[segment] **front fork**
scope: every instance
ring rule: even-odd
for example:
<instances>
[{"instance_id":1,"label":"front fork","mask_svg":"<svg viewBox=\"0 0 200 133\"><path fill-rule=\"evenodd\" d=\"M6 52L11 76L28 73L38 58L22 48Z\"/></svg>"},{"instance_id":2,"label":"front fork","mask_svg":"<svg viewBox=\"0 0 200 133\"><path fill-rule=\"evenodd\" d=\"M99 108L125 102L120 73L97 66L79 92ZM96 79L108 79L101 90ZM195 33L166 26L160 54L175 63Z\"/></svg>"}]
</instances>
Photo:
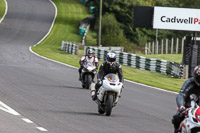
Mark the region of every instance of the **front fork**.
<instances>
[{"instance_id":1,"label":"front fork","mask_svg":"<svg viewBox=\"0 0 200 133\"><path fill-rule=\"evenodd\" d=\"M104 106L107 100L108 95L113 95L113 99L114 97L113 102L113 107L116 106L117 102L118 102L119 96L118 97L117 93L111 92L105 92L104 97Z\"/></svg>"}]
</instances>

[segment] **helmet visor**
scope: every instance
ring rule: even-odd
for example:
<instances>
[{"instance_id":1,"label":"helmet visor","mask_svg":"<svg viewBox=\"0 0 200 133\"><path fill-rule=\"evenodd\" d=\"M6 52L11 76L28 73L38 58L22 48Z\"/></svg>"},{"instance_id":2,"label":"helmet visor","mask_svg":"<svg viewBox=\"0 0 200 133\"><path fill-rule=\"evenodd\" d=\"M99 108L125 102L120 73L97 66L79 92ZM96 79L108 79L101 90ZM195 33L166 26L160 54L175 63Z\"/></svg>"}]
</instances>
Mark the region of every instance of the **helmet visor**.
<instances>
[{"instance_id":1,"label":"helmet visor","mask_svg":"<svg viewBox=\"0 0 200 133\"><path fill-rule=\"evenodd\" d=\"M91 57L94 55L91 53L89 53L88 56Z\"/></svg>"},{"instance_id":2,"label":"helmet visor","mask_svg":"<svg viewBox=\"0 0 200 133\"><path fill-rule=\"evenodd\" d=\"M110 58L109 57L108 62L115 62L116 60L116 58Z\"/></svg>"}]
</instances>

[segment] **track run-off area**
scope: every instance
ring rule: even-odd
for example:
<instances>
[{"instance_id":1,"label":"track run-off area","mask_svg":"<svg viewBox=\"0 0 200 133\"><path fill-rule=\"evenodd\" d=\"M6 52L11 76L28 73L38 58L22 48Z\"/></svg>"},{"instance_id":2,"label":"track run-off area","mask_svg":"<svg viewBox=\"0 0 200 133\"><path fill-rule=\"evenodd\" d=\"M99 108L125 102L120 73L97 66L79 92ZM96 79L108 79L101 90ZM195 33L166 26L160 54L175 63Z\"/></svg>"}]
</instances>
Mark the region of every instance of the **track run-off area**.
<instances>
[{"instance_id":1,"label":"track run-off area","mask_svg":"<svg viewBox=\"0 0 200 133\"><path fill-rule=\"evenodd\" d=\"M124 84L124 89L120 98L117 106L113 108L113 111L110 117L98 114L97 105L91 100L90 91L82 88L81 84L78 80L78 73L77 68L72 67L53 61L42 58L32 52L30 47L36 44L46 36L50 30L54 21L56 12L56 8L50 0L6 0L8 9L6 14L3 20L0 24L0 109L0 115L2 119L0 123L0 131L3 133L36 133L40 132L59 133L108 133L156 133L166 133L173 132L173 127L171 123L172 116L176 111L176 102L175 104L176 93L166 91L132 82L126 80Z\"/></svg>"}]
</instances>

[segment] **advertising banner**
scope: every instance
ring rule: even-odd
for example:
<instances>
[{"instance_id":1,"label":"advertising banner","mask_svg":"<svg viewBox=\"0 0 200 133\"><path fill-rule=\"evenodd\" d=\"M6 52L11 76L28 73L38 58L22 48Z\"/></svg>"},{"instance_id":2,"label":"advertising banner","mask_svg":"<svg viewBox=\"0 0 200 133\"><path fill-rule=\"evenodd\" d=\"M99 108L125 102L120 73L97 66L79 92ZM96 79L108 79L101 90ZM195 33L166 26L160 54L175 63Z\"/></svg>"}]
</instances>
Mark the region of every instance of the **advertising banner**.
<instances>
[{"instance_id":1,"label":"advertising banner","mask_svg":"<svg viewBox=\"0 0 200 133\"><path fill-rule=\"evenodd\" d=\"M162 29L177 30L194 31L200 31L200 9L179 8L166 7L154 7L153 25L153 28L156 29Z\"/></svg>"}]
</instances>

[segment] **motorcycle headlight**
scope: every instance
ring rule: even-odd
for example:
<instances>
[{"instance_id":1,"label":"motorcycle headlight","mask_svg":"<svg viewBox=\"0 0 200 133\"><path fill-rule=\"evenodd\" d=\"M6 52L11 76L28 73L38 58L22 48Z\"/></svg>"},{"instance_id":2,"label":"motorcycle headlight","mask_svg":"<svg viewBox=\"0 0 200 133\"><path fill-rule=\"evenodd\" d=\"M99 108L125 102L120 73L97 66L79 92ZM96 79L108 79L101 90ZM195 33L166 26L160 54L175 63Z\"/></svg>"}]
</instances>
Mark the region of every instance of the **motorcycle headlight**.
<instances>
[{"instance_id":1,"label":"motorcycle headlight","mask_svg":"<svg viewBox=\"0 0 200 133\"><path fill-rule=\"evenodd\" d=\"M93 68L91 67L86 68L89 70L87 71L92 71Z\"/></svg>"}]
</instances>

